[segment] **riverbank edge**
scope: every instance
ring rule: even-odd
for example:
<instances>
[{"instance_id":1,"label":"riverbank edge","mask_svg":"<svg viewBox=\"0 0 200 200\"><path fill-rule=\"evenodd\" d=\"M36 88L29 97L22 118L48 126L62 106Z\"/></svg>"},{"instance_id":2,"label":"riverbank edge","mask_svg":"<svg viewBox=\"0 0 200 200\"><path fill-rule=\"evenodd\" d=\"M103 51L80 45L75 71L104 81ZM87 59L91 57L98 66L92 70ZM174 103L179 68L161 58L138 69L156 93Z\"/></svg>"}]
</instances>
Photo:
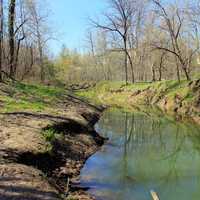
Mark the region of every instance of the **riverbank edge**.
<instances>
[{"instance_id":1,"label":"riverbank edge","mask_svg":"<svg viewBox=\"0 0 200 200\"><path fill-rule=\"evenodd\" d=\"M39 113L31 112L13 112L1 113L0 135L1 139L0 146L0 170L1 186L5 189L0 189L0 196L4 199L16 198L27 199L45 199L49 200L64 199L78 199L93 200L94 198L86 192L87 188L79 188L79 176L82 168L89 157L99 150L106 140L96 132L94 128L95 123L99 120L104 109L103 107L97 107L73 96L68 95L65 101L68 110L63 110L66 112L70 110L69 115L54 114L46 112ZM47 130L55 130L59 137L49 141L44 138L41 133ZM64 109L63 104L59 108ZM34 141L29 140L33 136ZM16 138L20 140L15 142ZM9 183L8 180L14 180Z\"/></svg>"},{"instance_id":2,"label":"riverbank edge","mask_svg":"<svg viewBox=\"0 0 200 200\"><path fill-rule=\"evenodd\" d=\"M84 91L78 91L76 94L98 104L102 104L107 106L123 108L129 110L136 110L145 111L153 107L167 115L180 119L186 119L191 120L200 125L200 79L190 81L182 81L179 84L178 81L164 81L152 83L140 83L125 85L123 83L103 82L96 85L97 86L92 88Z\"/></svg>"}]
</instances>

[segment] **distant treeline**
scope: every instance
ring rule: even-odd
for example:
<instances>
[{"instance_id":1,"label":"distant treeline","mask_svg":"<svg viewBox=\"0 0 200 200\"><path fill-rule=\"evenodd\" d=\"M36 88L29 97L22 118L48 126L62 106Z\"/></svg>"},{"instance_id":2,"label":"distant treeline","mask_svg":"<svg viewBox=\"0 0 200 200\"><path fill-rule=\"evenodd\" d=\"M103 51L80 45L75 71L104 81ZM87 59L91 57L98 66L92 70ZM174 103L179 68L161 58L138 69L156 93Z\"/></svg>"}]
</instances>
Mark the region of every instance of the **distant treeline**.
<instances>
[{"instance_id":1,"label":"distant treeline","mask_svg":"<svg viewBox=\"0 0 200 200\"><path fill-rule=\"evenodd\" d=\"M152 81L167 79L175 79L179 80L182 78L191 79L200 72L200 47L199 43L200 29L200 0L194 0L172 1L168 2L159 0L110 0L106 1L108 4L107 9L99 16L99 20L93 17L88 22L90 26L85 37L85 42L84 53L74 50L67 49L64 44L60 52L55 59L51 57L48 46L48 41L53 38L51 27L49 27L49 15L47 6L45 1L35 0L0 0L0 80L7 78L19 80L38 81L45 83L74 83L84 81L90 81L95 82L103 80L122 80L127 82Z\"/></svg>"},{"instance_id":2,"label":"distant treeline","mask_svg":"<svg viewBox=\"0 0 200 200\"><path fill-rule=\"evenodd\" d=\"M144 81L153 81L167 79L179 79L184 78L190 80L195 75L200 73L199 37L200 35L200 0L190 1L170 1L170 2L154 0L142 0L138 1L134 0L108 0L108 8L99 18L100 20L93 18L90 19L91 29L87 31L86 40L87 53L81 55L75 51L71 51L63 47L59 58L61 63L65 63L66 67L65 80L72 81L77 81L88 80L92 81L107 80L123 80L127 82Z\"/></svg>"}]
</instances>

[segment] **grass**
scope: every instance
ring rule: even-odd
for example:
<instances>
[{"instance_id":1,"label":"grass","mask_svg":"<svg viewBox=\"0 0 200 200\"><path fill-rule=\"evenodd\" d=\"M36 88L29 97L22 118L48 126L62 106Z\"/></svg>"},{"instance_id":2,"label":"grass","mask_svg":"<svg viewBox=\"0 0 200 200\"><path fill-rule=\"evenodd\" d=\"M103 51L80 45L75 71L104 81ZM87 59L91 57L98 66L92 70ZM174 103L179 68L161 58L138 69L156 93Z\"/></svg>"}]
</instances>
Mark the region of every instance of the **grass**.
<instances>
[{"instance_id":1,"label":"grass","mask_svg":"<svg viewBox=\"0 0 200 200\"><path fill-rule=\"evenodd\" d=\"M43 129L42 134L46 141L51 142L52 142L56 139L60 139L62 140L64 139L64 135L53 128L49 128L44 130Z\"/></svg>"},{"instance_id":2,"label":"grass","mask_svg":"<svg viewBox=\"0 0 200 200\"><path fill-rule=\"evenodd\" d=\"M111 91L116 91L120 89L122 89L127 93L131 91L133 92L137 90L142 90L148 88L150 85L150 83L140 83L125 85L125 82L114 82L104 81L99 83L93 88L85 91L77 92L76 94L84 98L86 98L95 103L99 104L106 103L101 97L103 96L110 95L106 97L107 101L113 102L111 101L115 100L116 102L116 100L123 103L124 101L124 96L122 96L119 92L119 95L115 94L116 95L111 95Z\"/></svg>"},{"instance_id":3,"label":"grass","mask_svg":"<svg viewBox=\"0 0 200 200\"><path fill-rule=\"evenodd\" d=\"M99 83L93 88L85 91L77 92L77 95L82 96L80 97L86 98L91 101L97 104L101 104L114 105L116 106L117 105L127 104L126 99L127 101L127 96L130 92L134 92L138 90L142 90L148 88L150 85L150 83L140 83L125 85L125 82L113 82L105 81ZM123 94L119 92L120 93L115 93L113 92L121 89L123 89Z\"/></svg>"},{"instance_id":4,"label":"grass","mask_svg":"<svg viewBox=\"0 0 200 200\"><path fill-rule=\"evenodd\" d=\"M64 140L64 135L62 133L58 133L54 128L50 128L43 130L41 133L47 143L47 146L45 152L47 152L51 153L53 149L53 145L52 145L55 140Z\"/></svg>"},{"instance_id":5,"label":"grass","mask_svg":"<svg viewBox=\"0 0 200 200\"><path fill-rule=\"evenodd\" d=\"M39 85L30 85L19 83L12 83L14 84L6 85L2 85L1 84L0 91L2 90L7 92L0 93L0 102L4 105L0 107L1 112L2 112L25 111L29 111L29 110L37 112L45 111L43 110L47 109L52 107L51 106L55 105L65 92L63 88L50 87Z\"/></svg>"},{"instance_id":6,"label":"grass","mask_svg":"<svg viewBox=\"0 0 200 200\"><path fill-rule=\"evenodd\" d=\"M46 129L48 130L43 130L42 133L43 136L47 142L53 142L56 138L56 134L57 134L56 130L52 129Z\"/></svg>"},{"instance_id":7,"label":"grass","mask_svg":"<svg viewBox=\"0 0 200 200\"><path fill-rule=\"evenodd\" d=\"M96 104L102 104L110 106L125 108L130 109L134 106L146 106L146 104L157 104L162 106L162 101L167 98L168 104L168 108L172 110L174 109L176 96L178 95L181 99L184 106L188 106L194 103L198 96L188 87L188 81L183 80L179 83L178 81L174 80L163 81L150 83L143 82L139 83L125 85L125 82L116 82L103 81L98 83L94 88L82 91L77 92L76 94ZM63 97L66 92L63 88L53 87L49 87L41 85L31 85L19 83L13 83L15 84L6 85L0 84L0 112L13 112L22 111L41 112L46 111L57 114L58 110L54 109L57 106L58 102L62 102ZM139 95L135 95L139 91Z\"/></svg>"},{"instance_id":8,"label":"grass","mask_svg":"<svg viewBox=\"0 0 200 200\"><path fill-rule=\"evenodd\" d=\"M188 84L189 82L185 80L181 80L181 82L174 80L167 80L165 81L156 82L150 83L140 83L130 84L126 86L123 82L101 82L97 84L95 88L90 89L86 91L76 92L80 96L86 98L95 103L101 104L105 104L109 106L116 106L126 108L130 108L134 106L149 104L156 104L161 101L165 99L169 102L169 106L170 106L172 110L175 105L175 100L176 96L180 97L185 105L190 105L188 104L195 102L196 94L189 88ZM144 91L137 95L133 95L137 91ZM146 90L148 92L143 92Z\"/></svg>"}]
</instances>

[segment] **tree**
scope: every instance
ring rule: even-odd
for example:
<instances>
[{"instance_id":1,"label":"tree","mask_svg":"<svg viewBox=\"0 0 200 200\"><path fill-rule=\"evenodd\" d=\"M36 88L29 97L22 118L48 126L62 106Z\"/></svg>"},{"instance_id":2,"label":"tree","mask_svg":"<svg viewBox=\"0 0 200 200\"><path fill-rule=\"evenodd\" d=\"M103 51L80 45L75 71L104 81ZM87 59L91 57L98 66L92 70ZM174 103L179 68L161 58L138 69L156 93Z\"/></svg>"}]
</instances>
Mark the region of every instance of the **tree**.
<instances>
[{"instance_id":1,"label":"tree","mask_svg":"<svg viewBox=\"0 0 200 200\"><path fill-rule=\"evenodd\" d=\"M34 80L38 78L40 72L40 79L44 80L46 78L44 76L49 73L49 62L53 62L49 58L48 52L46 50L48 40L52 39L51 34L47 26L47 21L48 17L47 13L48 9L40 9L43 2L45 1L33 0L0 0L0 81L2 81L3 74L12 79L21 80L29 76L34 77ZM7 15L7 19L4 18L5 13ZM6 2L7 6L5 4Z\"/></svg>"},{"instance_id":2,"label":"tree","mask_svg":"<svg viewBox=\"0 0 200 200\"><path fill-rule=\"evenodd\" d=\"M46 11L44 12L39 8L42 7L44 2L39 2L35 0L30 0L26 2L27 11L28 9L29 13L29 33L33 39L33 41L37 44L38 54L38 64L40 68L40 78L41 82L44 82L45 80L45 66L44 64L45 54L44 50L47 43L52 37L51 32L48 26L47 25L47 20L49 15L48 10L44 10Z\"/></svg>"},{"instance_id":3,"label":"tree","mask_svg":"<svg viewBox=\"0 0 200 200\"><path fill-rule=\"evenodd\" d=\"M29 5L29 8L31 15L32 24L34 28L33 27L35 37L36 37L39 53L39 64L41 72L40 73L40 77L42 82L44 82L45 76L44 67L44 62L43 64L44 60L43 51L43 46L42 42L43 44L42 37L41 28L43 17L39 16L38 10L37 10L36 5L33 0Z\"/></svg>"},{"instance_id":4,"label":"tree","mask_svg":"<svg viewBox=\"0 0 200 200\"><path fill-rule=\"evenodd\" d=\"M87 37L86 39L87 41L85 42L89 43L87 45L89 50L89 54L92 59L92 64L93 64L97 74L98 74L98 65L95 49L95 45L93 33L90 31L88 31L86 37Z\"/></svg>"},{"instance_id":5,"label":"tree","mask_svg":"<svg viewBox=\"0 0 200 200\"><path fill-rule=\"evenodd\" d=\"M113 34L117 34L120 38L123 44L122 47L120 47L113 50L115 51L123 51L125 56L124 61L125 77L126 85L128 82L128 60L131 68L131 74L132 82L136 81L135 80L132 60L128 46L128 40L129 34L131 30L132 23L135 10L134 6L134 2L136 1L128 0L109 0L110 8L111 6L111 11L110 13L106 13L104 14L105 20L105 24L102 24L96 21L92 20L91 21L93 25L97 28L103 29L103 30L111 32Z\"/></svg>"},{"instance_id":6,"label":"tree","mask_svg":"<svg viewBox=\"0 0 200 200\"><path fill-rule=\"evenodd\" d=\"M166 52L164 51L162 52L161 52L159 66L159 79L157 80L161 81L163 76L162 77L164 66L164 59L166 55Z\"/></svg>"},{"instance_id":7,"label":"tree","mask_svg":"<svg viewBox=\"0 0 200 200\"><path fill-rule=\"evenodd\" d=\"M155 45L156 49L163 50L161 51L166 51L174 55L176 60L177 70L177 77L180 82L180 69L179 65L180 65L182 70L183 70L187 80L190 80L189 68L188 64L195 53L198 51L199 47L196 47L198 48L192 50L188 56L186 56L184 52L184 48L181 48L183 43L183 39L181 37L181 32L183 28L184 18L185 17L181 15L181 11L178 7L174 8L174 10L172 16L170 16L170 15L166 9L161 3L159 0L153 0L154 4L157 6L158 10L157 12L162 19L163 19L165 23L165 27L162 27L162 29L167 31L169 33L170 39L170 46L163 46Z\"/></svg>"},{"instance_id":8,"label":"tree","mask_svg":"<svg viewBox=\"0 0 200 200\"><path fill-rule=\"evenodd\" d=\"M14 29L15 19L15 11L16 1L14 0L10 0L9 5L8 23L9 40L9 58L10 74L9 72L10 77L14 77L15 73L14 68L14 61L15 45L15 33Z\"/></svg>"},{"instance_id":9,"label":"tree","mask_svg":"<svg viewBox=\"0 0 200 200\"><path fill-rule=\"evenodd\" d=\"M0 83L2 80L2 66L3 56L2 58L3 54L3 25L4 19L3 4L3 0L0 0Z\"/></svg>"}]
</instances>

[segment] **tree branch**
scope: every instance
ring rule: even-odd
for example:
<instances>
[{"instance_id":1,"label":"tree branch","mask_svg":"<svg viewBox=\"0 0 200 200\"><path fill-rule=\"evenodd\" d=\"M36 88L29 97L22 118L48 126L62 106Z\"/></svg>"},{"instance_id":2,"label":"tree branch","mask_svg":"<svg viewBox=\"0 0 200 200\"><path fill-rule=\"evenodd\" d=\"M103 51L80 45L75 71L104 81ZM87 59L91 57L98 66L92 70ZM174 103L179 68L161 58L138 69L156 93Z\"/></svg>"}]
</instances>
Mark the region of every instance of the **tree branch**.
<instances>
[{"instance_id":1,"label":"tree branch","mask_svg":"<svg viewBox=\"0 0 200 200\"><path fill-rule=\"evenodd\" d=\"M28 20L26 18L16 29L14 33L15 36L20 29Z\"/></svg>"}]
</instances>

